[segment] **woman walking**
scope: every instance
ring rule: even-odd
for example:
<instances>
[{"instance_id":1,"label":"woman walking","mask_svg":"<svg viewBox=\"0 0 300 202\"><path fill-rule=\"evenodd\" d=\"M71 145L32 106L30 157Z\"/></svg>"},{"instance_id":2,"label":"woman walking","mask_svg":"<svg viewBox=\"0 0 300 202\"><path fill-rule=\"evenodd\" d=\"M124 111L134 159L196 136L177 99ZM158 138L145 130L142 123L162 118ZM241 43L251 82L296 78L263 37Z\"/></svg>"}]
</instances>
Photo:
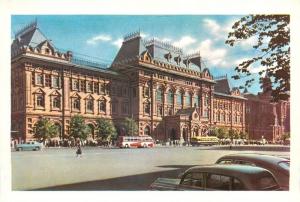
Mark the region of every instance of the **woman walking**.
<instances>
[{"instance_id":1,"label":"woman walking","mask_svg":"<svg viewBox=\"0 0 300 202\"><path fill-rule=\"evenodd\" d=\"M76 157L79 157L77 156L81 157L82 153L82 151L80 143L78 143L77 146Z\"/></svg>"}]
</instances>

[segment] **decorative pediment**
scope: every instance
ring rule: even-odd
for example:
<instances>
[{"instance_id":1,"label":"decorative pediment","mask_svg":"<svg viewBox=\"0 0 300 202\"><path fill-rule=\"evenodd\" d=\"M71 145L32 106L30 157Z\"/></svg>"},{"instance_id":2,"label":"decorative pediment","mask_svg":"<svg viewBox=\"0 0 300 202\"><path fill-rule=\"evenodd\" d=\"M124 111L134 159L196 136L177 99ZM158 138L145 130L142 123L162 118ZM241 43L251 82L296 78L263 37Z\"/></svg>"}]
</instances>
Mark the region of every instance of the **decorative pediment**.
<instances>
[{"instance_id":1,"label":"decorative pediment","mask_svg":"<svg viewBox=\"0 0 300 202\"><path fill-rule=\"evenodd\" d=\"M85 99L88 100L94 100L94 97L90 94L86 96Z\"/></svg>"},{"instance_id":2,"label":"decorative pediment","mask_svg":"<svg viewBox=\"0 0 300 202\"><path fill-rule=\"evenodd\" d=\"M34 90L34 94L45 94L45 92L40 88L38 88L35 92Z\"/></svg>"},{"instance_id":3,"label":"decorative pediment","mask_svg":"<svg viewBox=\"0 0 300 202\"><path fill-rule=\"evenodd\" d=\"M58 92L60 91L55 90L49 95L52 96L60 96L62 95Z\"/></svg>"},{"instance_id":4,"label":"decorative pediment","mask_svg":"<svg viewBox=\"0 0 300 202\"><path fill-rule=\"evenodd\" d=\"M48 40L45 40L45 41L39 44L38 47L40 49L43 54L50 54L50 55L54 54L55 50L54 48Z\"/></svg>"},{"instance_id":5,"label":"decorative pediment","mask_svg":"<svg viewBox=\"0 0 300 202\"><path fill-rule=\"evenodd\" d=\"M240 90L237 88L233 88L231 92L231 95L236 95L237 96L241 95Z\"/></svg>"},{"instance_id":6,"label":"decorative pediment","mask_svg":"<svg viewBox=\"0 0 300 202\"><path fill-rule=\"evenodd\" d=\"M108 100L104 97L101 97L97 100L100 101L106 101Z\"/></svg>"},{"instance_id":7,"label":"decorative pediment","mask_svg":"<svg viewBox=\"0 0 300 202\"><path fill-rule=\"evenodd\" d=\"M75 93L70 97L73 98L81 98L81 97L77 92Z\"/></svg>"},{"instance_id":8,"label":"decorative pediment","mask_svg":"<svg viewBox=\"0 0 300 202\"><path fill-rule=\"evenodd\" d=\"M150 62L152 61L152 58L149 52L147 50L145 51L141 54L141 56L143 60L143 61Z\"/></svg>"},{"instance_id":9,"label":"decorative pediment","mask_svg":"<svg viewBox=\"0 0 300 202\"><path fill-rule=\"evenodd\" d=\"M203 74L202 74L204 78L211 78L211 76L210 72L208 68L206 68L203 70Z\"/></svg>"}]
</instances>

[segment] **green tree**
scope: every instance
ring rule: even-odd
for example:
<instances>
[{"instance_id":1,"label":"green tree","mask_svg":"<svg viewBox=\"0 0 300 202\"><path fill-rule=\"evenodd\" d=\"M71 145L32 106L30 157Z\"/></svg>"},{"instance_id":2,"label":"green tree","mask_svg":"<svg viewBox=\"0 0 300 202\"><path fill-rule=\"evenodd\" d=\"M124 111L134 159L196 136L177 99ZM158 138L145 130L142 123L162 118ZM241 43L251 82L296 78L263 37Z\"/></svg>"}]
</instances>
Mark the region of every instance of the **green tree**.
<instances>
[{"instance_id":1,"label":"green tree","mask_svg":"<svg viewBox=\"0 0 300 202\"><path fill-rule=\"evenodd\" d=\"M240 134L239 135L241 139L248 139L248 133L246 132L240 131Z\"/></svg>"},{"instance_id":2,"label":"green tree","mask_svg":"<svg viewBox=\"0 0 300 202\"><path fill-rule=\"evenodd\" d=\"M231 129L229 129L228 134L228 135L231 140L234 139L238 139L238 135L239 136L237 132L235 130Z\"/></svg>"},{"instance_id":3,"label":"green tree","mask_svg":"<svg viewBox=\"0 0 300 202\"><path fill-rule=\"evenodd\" d=\"M216 127L212 127L209 132L209 136L214 136L218 137L218 128Z\"/></svg>"},{"instance_id":4,"label":"green tree","mask_svg":"<svg viewBox=\"0 0 300 202\"><path fill-rule=\"evenodd\" d=\"M240 88L250 87L256 79L256 74L251 73L251 69L255 63L263 67L259 74L261 84L264 80L263 76L264 72L269 77L271 85L267 87L267 91L271 92L274 101L282 100L286 100L289 98L290 84L290 25L289 27L290 19L290 15L250 15L243 17L232 25L233 31L228 34L228 38L225 43L233 46L241 41L251 38L256 40L252 47L256 50L257 55L242 62L235 69L237 74L232 77L235 79L244 79L244 85Z\"/></svg>"},{"instance_id":5,"label":"green tree","mask_svg":"<svg viewBox=\"0 0 300 202\"><path fill-rule=\"evenodd\" d=\"M223 139L228 137L228 130L225 128L221 127L217 129L217 136L219 139Z\"/></svg>"},{"instance_id":6,"label":"green tree","mask_svg":"<svg viewBox=\"0 0 300 202\"><path fill-rule=\"evenodd\" d=\"M59 130L57 126L52 123L48 118L41 118L35 123L34 130L34 137L40 140L44 141L47 139L53 138L58 136L58 130Z\"/></svg>"},{"instance_id":7,"label":"green tree","mask_svg":"<svg viewBox=\"0 0 300 202\"><path fill-rule=\"evenodd\" d=\"M110 141L113 139L115 139L117 135L116 129L112 122L103 118L100 118L96 120L96 132L97 136L103 140Z\"/></svg>"},{"instance_id":8,"label":"green tree","mask_svg":"<svg viewBox=\"0 0 300 202\"><path fill-rule=\"evenodd\" d=\"M90 128L85 124L84 119L81 115L76 115L72 117L70 123L70 136L75 138L76 139L78 138L82 140L85 140L90 132Z\"/></svg>"},{"instance_id":9,"label":"green tree","mask_svg":"<svg viewBox=\"0 0 300 202\"><path fill-rule=\"evenodd\" d=\"M135 120L131 118L125 118L125 120L124 120L122 125L124 128L127 134L127 135L132 136L133 134L133 136L138 134L138 126Z\"/></svg>"}]
</instances>

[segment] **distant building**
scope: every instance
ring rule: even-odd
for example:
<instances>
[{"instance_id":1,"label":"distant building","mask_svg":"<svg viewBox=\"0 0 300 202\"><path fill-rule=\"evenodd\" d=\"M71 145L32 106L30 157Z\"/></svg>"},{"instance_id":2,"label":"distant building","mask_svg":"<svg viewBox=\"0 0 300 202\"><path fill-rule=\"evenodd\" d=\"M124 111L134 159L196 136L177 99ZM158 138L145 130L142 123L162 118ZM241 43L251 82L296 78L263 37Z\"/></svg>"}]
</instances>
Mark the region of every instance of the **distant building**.
<instances>
[{"instance_id":1,"label":"distant building","mask_svg":"<svg viewBox=\"0 0 300 202\"><path fill-rule=\"evenodd\" d=\"M245 98L247 98L246 107L246 130L249 135L249 139L260 139L264 138L271 141L276 142L280 141L284 133L290 132L290 101L281 101L274 103L271 102L271 94L269 90L271 85L270 79L266 76L263 81L263 92L256 95L251 94L247 92L244 93Z\"/></svg>"},{"instance_id":2,"label":"distant building","mask_svg":"<svg viewBox=\"0 0 300 202\"><path fill-rule=\"evenodd\" d=\"M64 52L59 51L55 46L41 31L35 22L26 27L17 33L12 44L11 55L11 87L12 113L11 117L12 127L12 137L19 140L32 139L35 123L41 117L48 117L60 128L58 138L67 138L69 134L70 120L73 115L78 114L82 115L91 130L90 138L95 139L95 119L102 117L113 121L119 131L122 131L121 124L125 117L132 117L138 122L138 135L150 135L156 139L163 140L178 140L189 141L190 137L207 135L212 127L224 127L238 131L250 131L250 138L261 138L261 134L272 141L284 131L290 130L286 127L271 137L269 133L260 133L256 126L251 125L256 123L251 117L255 112L251 110L253 102L250 95L243 96L237 88L230 88L227 77L214 78L207 68L203 69L200 53L186 55L178 48L154 39L149 41L142 39L139 32L125 36L122 45L111 66L107 68L103 65L93 61L80 58L70 51ZM277 124L288 123L288 117L280 114L277 118ZM246 113L246 104L252 114ZM269 113L265 115L273 120Z\"/></svg>"}]
</instances>

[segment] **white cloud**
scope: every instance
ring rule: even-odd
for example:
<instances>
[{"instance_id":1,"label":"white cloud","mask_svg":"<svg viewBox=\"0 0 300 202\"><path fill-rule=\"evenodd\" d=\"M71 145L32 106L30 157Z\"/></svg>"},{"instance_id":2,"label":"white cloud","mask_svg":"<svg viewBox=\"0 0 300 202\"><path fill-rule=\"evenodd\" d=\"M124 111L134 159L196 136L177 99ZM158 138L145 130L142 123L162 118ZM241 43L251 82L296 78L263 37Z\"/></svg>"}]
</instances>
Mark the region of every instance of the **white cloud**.
<instances>
[{"instance_id":1,"label":"white cloud","mask_svg":"<svg viewBox=\"0 0 300 202\"><path fill-rule=\"evenodd\" d=\"M231 19L231 20L226 22L222 24L220 24L215 20L207 18L203 20L204 25L207 31L208 29L214 37L217 37L214 39L223 39L221 40L227 39L228 34L231 30L232 32L232 27L235 22L239 20L240 19Z\"/></svg>"},{"instance_id":2,"label":"white cloud","mask_svg":"<svg viewBox=\"0 0 300 202\"><path fill-rule=\"evenodd\" d=\"M249 73L258 73L263 70L266 70L267 68L263 66L258 66L260 67L250 67L249 71L251 72ZM264 77L264 74L263 75Z\"/></svg>"},{"instance_id":3,"label":"white cloud","mask_svg":"<svg viewBox=\"0 0 300 202\"><path fill-rule=\"evenodd\" d=\"M228 67L228 63L226 60L227 50L223 48L215 48L214 49L212 40L208 39L202 41L197 49L198 50L200 50L200 53L204 61L206 61L210 64L216 66Z\"/></svg>"},{"instance_id":4,"label":"white cloud","mask_svg":"<svg viewBox=\"0 0 300 202\"><path fill-rule=\"evenodd\" d=\"M180 48L185 48L190 45L196 42L196 39L191 37L192 36L183 36L179 41L173 42L173 45Z\"/></svg>"},{"instance_id":5,"label":"white cloud","mask_svg":"<svg viewBox=\"0 0 300 202\"><path fill-rule=\"evenodd\" d=\"M203 21L205 26L210 30L213 34L218 35L222 29L220 25L214 20L210 19L204 19Z\"/></svg>"},{"instance_id":6,"label":"white cloud","mask_svg":"<svg viewBox=\"0 0 300 202\"><path fill-rule=\"evenodd\" d=\"M257 36L253 36L249 38L241 41L240 44L244 49L249 49L253 47L253 45L255 45L257 40Z\"/></svg>"},{"instance_id":7,"label":"white cloud","mask_svg":"<svg viewBox=\"0 0 300 202\"><path fill-rule=\"evenodd\" d=\"M119 48L122 46L123 39L122 38L118 38L118 39L112 42L112 44Z\"/></svg>"},{"instance_id":8,"label":"white cloud","mask_svg":"<svg viewBox=\"0 0 300 202\"><path fill-rule=\"evenodd\" d=\"M93 37L92 38L87 40L87 44L95 45L96 44L99 42L103 41L105 42L110 41L112 40L111 36L104 34L103 34Z\"/></svg>"}]
</instances>

